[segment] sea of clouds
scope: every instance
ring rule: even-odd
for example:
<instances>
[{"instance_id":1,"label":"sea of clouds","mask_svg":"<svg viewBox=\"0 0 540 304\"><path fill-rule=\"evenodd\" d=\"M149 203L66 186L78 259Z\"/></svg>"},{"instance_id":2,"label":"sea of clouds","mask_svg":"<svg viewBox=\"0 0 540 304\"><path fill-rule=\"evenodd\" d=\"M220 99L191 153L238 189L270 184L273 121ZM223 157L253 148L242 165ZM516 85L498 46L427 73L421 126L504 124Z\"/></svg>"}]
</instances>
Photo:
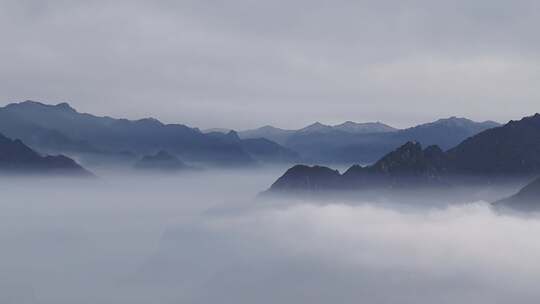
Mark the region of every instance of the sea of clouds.
<instances>
[{"instance_id":1,"label":"sea of clouds","mask_svg":"<svg viewBox=\"0 0 540 304\"><path fill-rule=\"evenodd\" d=\"M0 184L0 245L0 303L12 304L145 303L483 303L536 303L540 295L537 283L540 279L540 244L536 236L540 234L540 219L533 214L526 216L496 212L485 202L466 202L448 207L405 208L368 202L316 202L294 199L271 202L253 199L276 178L282 170L247 170L243 171L220 171L180 175L142 175L106 173L98 181L75 181L59 179L35 179L3 178Z\"/></svg>"}]
</instances>

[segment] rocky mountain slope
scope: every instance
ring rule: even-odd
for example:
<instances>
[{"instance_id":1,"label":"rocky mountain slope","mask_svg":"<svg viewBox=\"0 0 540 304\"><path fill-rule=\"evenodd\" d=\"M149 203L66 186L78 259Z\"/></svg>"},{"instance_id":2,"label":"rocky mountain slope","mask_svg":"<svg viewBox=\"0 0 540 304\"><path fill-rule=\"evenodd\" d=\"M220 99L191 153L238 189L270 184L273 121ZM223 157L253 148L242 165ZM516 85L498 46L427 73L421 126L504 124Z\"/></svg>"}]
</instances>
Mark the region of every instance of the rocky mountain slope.
<instances>
[{"instance_id":1,"label":"rocky mountain slope","mask_svg":"<svg viewBox=\"0 0 540 304\"><path fill-rule=\"evenodd\" d=\"M63 175L86 176L92 176L92 174L77 164L74 160L62 155L54 156L46 155L42 155L31 149L20 140L13 140L0 134L0 174L56 174Z\"/></svg>"}]
</instances>

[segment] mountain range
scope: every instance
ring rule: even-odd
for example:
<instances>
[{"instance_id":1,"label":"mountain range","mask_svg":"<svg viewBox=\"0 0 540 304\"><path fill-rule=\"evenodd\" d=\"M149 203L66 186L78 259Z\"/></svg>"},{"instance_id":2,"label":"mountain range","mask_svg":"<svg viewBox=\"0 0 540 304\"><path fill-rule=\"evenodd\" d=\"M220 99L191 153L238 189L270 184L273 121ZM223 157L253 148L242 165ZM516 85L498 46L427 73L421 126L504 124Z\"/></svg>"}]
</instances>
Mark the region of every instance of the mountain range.
<instances>
[{"instance_id":1,"label":"mountain range","mask_svg":"<svg viewBox=\"0 0 540 304\"><path fill-rule=\"evenodd\" d=\"M303 128L296 130L289 130L277 128L269 125L256 129L240 131L238 133L241 138L266 138L275 142L283 145L287 143L289 137L298 134L331 134L337 132L343 132L351 134L359 134L380 133L397 131L397 129L383 123L379 122L358 123L356 122L349 121L336 125L326 125L319 122L316 122Z\"/></svg>"},{"instance_id":2,"label":"mountain range","mask_svg":"<svg viewBox=\"0 0 540 304\"><path fill-rule=\"evenodd\" d=\"M239 132L221 129L203 131L180 124L165 124L153 118L134 120L112 118L79 112L66 103L50 105L33 101L25 101L0 108L0 173L48 173L93 176L69 156L81 157L91 155L114 159L130 159L136 168L174 171L194 168L189 163L212 165L242 166L260 163L302 163L323 162L340 163L353 162L372 165L353 165L343 173L328 167L300 165L293 166L271 186L268 192L273 193L340 191L354 191L370 189L405 189L419 186L448 187L469 183L492 183L509 178L528 179L540 175L540 113L501 125L492 121L476 122L463 118L452 117L405 129L396 129L380 122L370 123L347 122L333 126L315 123L299 130L285 130L268 126L258 129ZM515 195L496 203L501 205L527 209L539 208L540 180L536 180Z\"/></svg>"},{"instance_id":3,"label":"mountain range","mask_svg":"<svg viewBox=\"0 0 540 304\"><path fill-rule=\"evenodd\" d=\"M156 153L162 150L176 155L185 161L224 166L251 165L263 160L268 161L293 162L298 161L297 154L286 148L264 140L242 140L234 132L226 134L215 132L205 134L198 129L179 124L165 124L153 118L133 120L97 116L79 112L66 103L51 105L33 101L18 102L0 108L0 132L12 138L20 139L33 148L45 152L75 155L126 156L131 157Z\"/></svg>"},{"instance_id":4,"label":"mountain range","mask_svg":"<svg viewBox=\"0 0 540 304\"><path fill-rule=\"evenodd\" d=\"M408 141L416 141L426 145L437 145L444 151L462 141L489 128L498 127L497 123L489 121L481 123L462 118L453 117L405 129L397 129L380 122L358 123L350 121L335 125L325 125L318 122L298 130L286 130L267 126L259 129L238 132L219 129L202 131L180 124L165 124L153 118L131 120L81 113L65 102L54 105L31 101L12 103L0 108L0 132L9 138L19 139L34 150L48 154L62 154L78 159L84 164L107 162L114 164L127 163L131 165L144 156L150 156L162 151L176 157L182 162L206 166L247 166L262 163L371 163ZM481 165L480 161L469 165ZM465 145L459 149L467 149Z\"/></svg>"},{"instance_id":5,"label":"mountain range","mask_svg":"<svg viewBox=\"0 0 540 304\"><path fill-rule=\"evenodd\" d=\"M336 163L340 164L361 163L365 164L374 162L381 157L408 141L418 141L426 145L437 145L443 149L449 149L464 140L485 130L499 126L499 124L493 121L477 122L463 118L451 117L405 129L396 129L380 122L372 123L363 123L346 122L342 124L333 126L316 123L298 130L286 130L267 126L254 130L242 131L238 133L241 138L267 138L299 153L306 161L314 163Z\"/></svg>"},{"instance_id":6,"label":"mountain range","mask_svg":"<svg viewBox=\"0 0 540 304\"><path fill-rule=\"evenodd\" d=\"M270 192L297 191L356 190L378 186L387 188L406 187L421 185L451 185L473 179L477 179L484 182L491 182L500 178L525 177L540 174L540 113L517 121L511 121L503 126L490 129L468 138L456 146L446 151L437 146L433 145L423 149L419 142L408 142L397 149L389 153L370 166L353 165L343 174L325 167L297 165L290 169L271 186Z\"/></svg>"}]
</instances>

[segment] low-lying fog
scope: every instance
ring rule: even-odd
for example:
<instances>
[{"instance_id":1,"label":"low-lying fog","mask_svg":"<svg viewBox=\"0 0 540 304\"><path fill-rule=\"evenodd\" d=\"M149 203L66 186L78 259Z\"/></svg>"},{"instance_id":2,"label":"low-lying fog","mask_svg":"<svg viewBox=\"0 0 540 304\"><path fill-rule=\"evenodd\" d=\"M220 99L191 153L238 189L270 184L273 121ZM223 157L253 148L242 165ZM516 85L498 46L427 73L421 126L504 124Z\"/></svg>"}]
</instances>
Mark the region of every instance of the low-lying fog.
<instances>
[{"instance_id":1,"label":"low-lying fog","mask_svg":"<svg viewBox=\"0 0 540 304\"><path fill-rule=\"evenodd\" d=\"M0 182L0 303L6 304L195 303L480 303L536 303L540 297L540 265L537 261L540 254L540 218L498 214L491 210L486 202L466 202L452 207L403 209L361 201L354 205L337 202L324 204L293 200L272 203L252 200L258 192L268 187L284 170L280 168L248 171L216 171L183 175L158 175L138 176L104 172L98 181L71 181L60 179L38 179L2 178Z\"/></svg>"}]
</instances>

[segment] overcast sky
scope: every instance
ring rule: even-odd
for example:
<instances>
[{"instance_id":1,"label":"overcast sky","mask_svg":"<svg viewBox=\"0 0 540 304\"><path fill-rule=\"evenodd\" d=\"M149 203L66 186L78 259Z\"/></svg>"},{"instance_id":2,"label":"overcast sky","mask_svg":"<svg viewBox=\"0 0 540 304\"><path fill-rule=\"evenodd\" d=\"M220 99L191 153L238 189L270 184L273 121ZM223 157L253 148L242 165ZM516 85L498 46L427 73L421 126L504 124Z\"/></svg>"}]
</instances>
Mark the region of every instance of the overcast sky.
<instances>
[{"instance_id":1,"label":"overcast sky","mask_svg":"<svg viewBox=\"0 0 540 304\"><path fill-rule=\"evenodd\" d=\"M476 119L505 121L540 111L540 1L467 0L441 1L402 0L396 1L249 0L121 1L64 1L0 0L0 104L29 99L53 103L67 101L80 111L132 118L152 116L167 122L179 122L202 128L215 127L248 128L268 124L284 127L299 127L314 121L335 123L347 120L362 121L382 121L400 127L454 115Z\"/></svg>"}]
</instances>

